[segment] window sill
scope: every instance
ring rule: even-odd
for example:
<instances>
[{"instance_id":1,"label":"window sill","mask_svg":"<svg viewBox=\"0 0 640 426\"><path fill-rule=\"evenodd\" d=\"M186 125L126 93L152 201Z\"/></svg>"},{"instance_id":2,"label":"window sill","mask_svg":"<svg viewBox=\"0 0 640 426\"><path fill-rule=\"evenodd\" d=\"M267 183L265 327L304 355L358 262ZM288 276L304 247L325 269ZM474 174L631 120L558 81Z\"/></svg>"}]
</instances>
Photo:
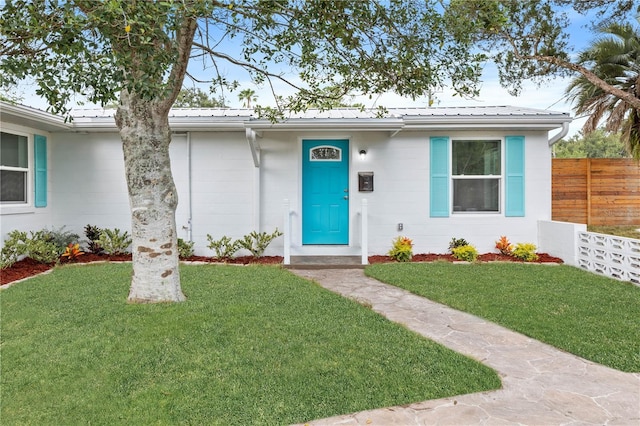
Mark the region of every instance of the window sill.
<instances>
[{"instance_id":1,"label":"window sill","mask_svg":"<svg viewBox=\"0 0 640 426\"><path fill-rule=\"evenodd\" d=\"M501 212L492 212L486 211L488 212L478 211L453 211L452 216L464 217L475 216L480 216L484 217L488 216L501 217L505 217L505 215Z\"/></svg>"},{"instance_id":2,"label":"window sill","mask_svg":"<svg viewBox=\"0 0 640 426\"><path fill-rule=\"evenodd\" d=\"M34 214L36 209L32 206L26 205L15 205L13 206L9 205L0 206L0 216L8 215L23 214Z\"/></svg>"}]
</instances>

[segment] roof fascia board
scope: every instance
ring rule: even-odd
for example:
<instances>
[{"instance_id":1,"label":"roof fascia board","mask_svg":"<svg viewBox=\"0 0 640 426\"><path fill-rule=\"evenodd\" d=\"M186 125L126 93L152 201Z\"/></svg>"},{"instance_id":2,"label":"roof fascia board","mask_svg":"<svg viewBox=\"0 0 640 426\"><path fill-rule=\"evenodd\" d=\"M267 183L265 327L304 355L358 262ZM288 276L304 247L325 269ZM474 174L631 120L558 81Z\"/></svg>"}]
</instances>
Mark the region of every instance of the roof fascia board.
<instances>
[{"instance_id":1,"label":"roof fascia board","mask_svg":"<svg viewBox=\"0 0 640 426\"><path fill-rule=\"evenodd\" d=\"M251 121L247 122L247 126L254 129L265 130L332 130L336 129L343 130L359 130L382 131L394 131L404 128L404 122L400 119L387 120L383 119L295 119L282 122L273 123L268 121Z\"/></svg>"},{"instance_id":2,"label":"roof fascia board","mask_svg":"<svg viewBox=\"0 0 640 426\"><path fill-rule=\"evenodd\" d=\"M0 115L3 120L10 121L15 120L35 128L46 126L48 127L48 130L69 130L73 125L69 122L65 122L63 117L40 110L21 105L17 105L4 102L0 102Z\"/></svg>"},{"instance_id":3,"label":"roof fascia board","mask_svg":"<svg viewBox=\"0 0 640 426\"><path fill-rule=\"evenodd\" d=\"M454 125L442 123L436 123L428 125L424 125L412 126L408 125L404 127L403 131L422 130L446 130L469 129L524 129L549 130L556 129L562 126L563 123L498 123L493 122L489 123L459 123Z\"/></svg>"}]
</instances>

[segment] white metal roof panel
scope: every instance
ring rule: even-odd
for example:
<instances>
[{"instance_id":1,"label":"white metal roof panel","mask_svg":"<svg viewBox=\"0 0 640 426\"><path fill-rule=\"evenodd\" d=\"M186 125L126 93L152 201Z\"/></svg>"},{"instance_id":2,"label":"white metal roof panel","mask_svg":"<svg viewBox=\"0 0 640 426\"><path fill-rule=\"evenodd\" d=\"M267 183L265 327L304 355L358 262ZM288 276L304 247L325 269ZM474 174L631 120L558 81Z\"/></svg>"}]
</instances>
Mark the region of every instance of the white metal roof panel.
<instances>
[{"instance_id":1,"label":"white metal roof panel","mask_svg":"<svg viewBox=\"0 0 640 426\"><path fill-rule=\"evenodd\" d=\"M343 128L370 130L429 129L434 130L449 129L503 127L529 129L552 129L571 121L570 114L561 112L511 106L465 106L461 107L433 107L387 108L385 113L380 117L381 110L377 109L338 108L325 111L314 109L296 113L285 114L285 119L276 123L258 117L252 109L236 108L173 108L169 115L171 125L174 130L187 131L192 130L243 129L248 127L267 130L293 130L304 129L325 130ZM115 130L114 109L75 109L71 111L72 121L66 123L58 116L33 108L0 103L0 111L10 118L11 114L16 117L28 115L32 121L40 119L45 123L54 124L60 130L84 130L111 131Z\"/></svg>"}]
</instances>

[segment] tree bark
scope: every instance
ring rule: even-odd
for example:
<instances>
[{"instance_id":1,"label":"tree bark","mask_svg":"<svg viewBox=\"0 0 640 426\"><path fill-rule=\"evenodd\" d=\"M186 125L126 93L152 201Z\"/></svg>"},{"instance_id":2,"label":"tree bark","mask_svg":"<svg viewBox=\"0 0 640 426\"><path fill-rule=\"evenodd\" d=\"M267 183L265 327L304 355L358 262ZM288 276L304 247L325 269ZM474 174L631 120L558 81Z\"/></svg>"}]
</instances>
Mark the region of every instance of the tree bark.
<instances>
[{"instance_id":1,"label":"tree bark","mask_svg":"<svg viewBox=\"0 0 640 426\"><path fill-rule=\"evenodd\" d=\"M137 96L123 91L121 95L121 102L116 114L116 119L123 145L126 179L128 188L131 210L133 274L128 301L134 303L178 302L186 299L181 289L180 280L175 213L178 201L177 192L170 167L169 146L171 139L171 134L168 122L168 110L155 102L141 99Z\"/></svg>"}]
</instances>

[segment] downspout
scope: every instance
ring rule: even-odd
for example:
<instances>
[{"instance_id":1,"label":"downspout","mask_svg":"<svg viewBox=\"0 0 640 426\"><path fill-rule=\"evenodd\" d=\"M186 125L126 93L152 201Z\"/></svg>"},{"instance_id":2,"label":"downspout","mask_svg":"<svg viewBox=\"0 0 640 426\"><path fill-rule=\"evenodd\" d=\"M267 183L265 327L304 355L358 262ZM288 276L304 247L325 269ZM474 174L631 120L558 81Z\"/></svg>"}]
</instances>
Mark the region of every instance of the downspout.
<instances>
[{"instance_id":1,"label":"downspout","mask_svg":"<svg viewBox=\"0 0 640 426\"><path fill-rule=\"evenodd\" d=\"M557 134L551 137L548 142L549 147L551 147L561 139L567 135L569 131L570 122L563 122L561 131Z\"/></svg>"},{"instance_id":2,"label":"downspout","mask_svg":"<svg viewBox=\"0 0 640 426\"><path fill-rule=\"evenodd\" d=\"M193 212L192 203L192 162L191 139L191 132L187 132L186 137L187 148L188 174L188 227L187 231L188 241L192 242L192 210Z\"/></svg>"},{"instance_id":3,"label":"downspout","mask_svg":"<svg viewBox=\"0 0 640 426\"><path fill-rule=\"evenodd\" d=\"M261 136L261 134L246 126L245 131L245 135L250 148L254 165L253 190L253 227L256 232L260 232L261 200L261 172L260 168L261 158L261 151L260 146L256 139L256 138Z\"/></svg>"}]
</instances>

